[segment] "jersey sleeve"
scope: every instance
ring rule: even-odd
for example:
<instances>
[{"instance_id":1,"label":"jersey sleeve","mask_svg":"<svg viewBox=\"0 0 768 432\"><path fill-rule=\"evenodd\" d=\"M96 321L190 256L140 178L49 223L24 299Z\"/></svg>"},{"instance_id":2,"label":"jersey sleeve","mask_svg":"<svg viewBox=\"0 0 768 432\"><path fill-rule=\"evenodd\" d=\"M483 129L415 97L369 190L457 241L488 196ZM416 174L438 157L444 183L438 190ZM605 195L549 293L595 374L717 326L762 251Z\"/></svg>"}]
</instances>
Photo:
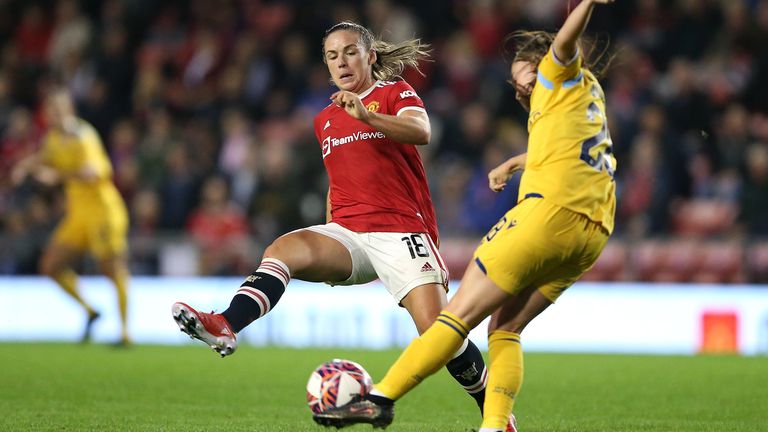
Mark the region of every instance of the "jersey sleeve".
<instances>
[{"instance_id":1,"label":"jersey sleeve","mask_svg":"<svg viewBox=\"0 0 768 432\"><path fill-rule=\"evenodd\" d=\"M407 82L400 80L393 86L389 96L390 100L390 105L392 108L392 114L399 115L403 112L409 110L413 110L426 113L423 102L410 85Z\"/></svg>"},{"instance_id":2,"label":"jersey sleeve","mask_svg":"<svg viewBox=\"0 0 768 432\"><path fill-rule=\"evenodd\" d=\"M82 147L82 162L80 166L81 170L86 164L93 168L100 179L107 179L112 177L112 168L97 132L92 127L88 126L83 128L79 142Z\"/></svg>"},{"instance_id":3,"label":"jersey sleeve","mask_svg":"<svg viewBox=\"0 0 768 432\"><path fill-rule=\"evenodd\" d=\"M574 84L580 80L583 76L581 71L582 65L582 58L580 52L577 52L572 59L558 59L555 55L554 51L551 47L547 54L543 57L538 66L538 80L545 88L552 89L558 84L567 87L570 83Z\"/></svg>"}]
</instances>

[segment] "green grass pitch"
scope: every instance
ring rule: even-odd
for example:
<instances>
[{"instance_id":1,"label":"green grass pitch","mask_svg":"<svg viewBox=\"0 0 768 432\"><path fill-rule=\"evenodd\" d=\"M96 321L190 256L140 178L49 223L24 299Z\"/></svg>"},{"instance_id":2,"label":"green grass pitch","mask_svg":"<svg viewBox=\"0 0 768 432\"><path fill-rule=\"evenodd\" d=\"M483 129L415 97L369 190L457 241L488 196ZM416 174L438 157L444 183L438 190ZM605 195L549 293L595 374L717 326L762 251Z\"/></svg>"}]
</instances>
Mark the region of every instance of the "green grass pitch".
<instances>
[{"instance_id":1,"label":"green grass pitch","mask_svg":"<svg viewBox=\"0 0 768 432\"><path fill-rule=\"evenodd\" d=\"M139 346L124 350L101 345L35 344L0 343L0 431L325 431L313 423L305 401L305 381L315 366L336 356L361 362L376 379L380 378L400 351L322 350L301 350L243 347L232 357L221 359L203 346ZM596 431L768 431L768 358L719 356L677 357L555 354L527 353L525 382L515 410L521 432ZM387 431L468 431L479 427L479 412L471 401L443 370L397 403L395 422ZM371 430L370 426L362 425L346 429L353 431Z\"/></svg>"}]
</instances>

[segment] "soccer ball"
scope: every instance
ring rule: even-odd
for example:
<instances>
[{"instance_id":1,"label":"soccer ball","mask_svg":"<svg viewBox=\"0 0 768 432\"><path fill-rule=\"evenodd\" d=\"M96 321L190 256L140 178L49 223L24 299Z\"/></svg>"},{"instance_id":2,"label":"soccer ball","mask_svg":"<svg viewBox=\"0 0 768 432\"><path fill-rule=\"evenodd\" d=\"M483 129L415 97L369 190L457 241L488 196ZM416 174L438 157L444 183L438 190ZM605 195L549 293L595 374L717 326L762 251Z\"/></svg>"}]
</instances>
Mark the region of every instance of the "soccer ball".
<instances>
[{"instance_id":1,"label":"soccer ball","mask_svg":"<svg viewBox=\"0 0 768 432\"><path fill-rule=\"evenodd\" d=\"M307 402L313 413L318 413L347 404L356 395L365 395L370 391L372 384L371 377L360 364L349 360L335 359L319 366L312 372L307 383Z\"/></svg>"}]
</instances>

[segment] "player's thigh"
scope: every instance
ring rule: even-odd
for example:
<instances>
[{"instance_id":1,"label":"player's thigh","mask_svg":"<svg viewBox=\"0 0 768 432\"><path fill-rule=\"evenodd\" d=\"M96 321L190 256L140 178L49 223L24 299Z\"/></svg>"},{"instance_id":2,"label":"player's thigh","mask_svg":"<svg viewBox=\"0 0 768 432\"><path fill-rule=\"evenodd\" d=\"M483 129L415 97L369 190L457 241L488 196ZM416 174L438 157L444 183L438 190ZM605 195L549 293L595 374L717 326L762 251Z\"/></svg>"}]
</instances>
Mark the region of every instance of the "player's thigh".
<instances>
[{"instance_id":1,"label":"player's thigh","mask_svg":"<svg viewBox=\"0 0 768 432\"><path fill-rule=\"evenodd\" d=\"M574 250L578 249L578 238L574 238L574 234L578 234L576 220L573 213L558 206L550 204L542 199L526 199L510 211L489 231L476 251L474 257L476 263L492 281L511 295L515 295L532 284L541 274L547 274L569 260Z\"/></svg>"},{"instance_id":2,"label":"player's thigh","mask_svg":"<svg viewBox=\"0 0 768 432\"><path fill-rule=\"evenodd\" d=\"M41 273L49 275L52 275L71 265L77 259L87 250L88 244L88 229L86 224L81 220L70 215L68 215L58 224L44 250L39 264Z\"/></svg>"},{"instance_id":3,"label":"player's thigh","mask_svg":"<svg viewBox=\"0 0 768 432\"><path fill-rule=\"evenodd\" d=\"M575 254L570 254L570 259L563 260L560 265L541 274L536 281L516 294L495 311L489 324L489 332L499 329L519 333L535 318L556 301L559 296L593 266L607 239L607 234L591 222L585 220L585 224L575 224L580 230L581 236L574 236L582 241L573 240L575 244L580 245L580 251Z\"/></svg>"},{"instance_id":4,"label":"player's thigh","mask_svg":"<svg viewBox=\"0 0 768 432\"><path fill-rule=\"evenodd\" d=\"M127 254L128 245L127 241L128 227L128 221L127 214L123 211L114 211L101 214L95 214L90 217L88 221L89 227L89 251L97 260L100 264L101 270L108 276L114 273L114 268L105 268L104 265L117 265Z\"/></svg>"},{"instance_id":5,"label":"player's thigh","mask_svg":"<svg viewBox=\"0 0 768 432\"><path fill-rule=\"evenodd\" d=\"M512 295L504 290L486 275L476 262L472 261L468 265L456 294L451 298L445 310L460 318L471 328L475 327L501 305L505 303Z\"/></svg>"},{"instance_id":6,"label":"player's thigh","mask_svg":"<svg viewBox=\"0 0 768 432\"><path fill-rule=\"evenodd\" d=\"M342 230L336 229L339 225L333 224L326 224L297 230L286 234L276 239L264 252L264 258L275 258L285 263L291 271L291 276L303 280L315 282L336 282L348 280L353 272L353 251L358 248L349 234Z\"/></svg>"},{"instance_id":7,"label":"player's thigh","mask_svg":"<svg viewBox=\"0 0 768 432\"><path fill-rule=\"evenodd\" d=\"M440 285L444 291L447 290L448 274L443 260L427 233L372 232L359 234L360 241L378 277L395 300L400 304L415 288L425 285Z\"/></svg>"},{"instance_id":8,"label":"player's thigh","mask_svg":"<svg viewBox=\"0 0 768 432\"><path fill-rule=\"evenodd\" d=\"M401 301L402 306L406 308L413 320L419 334L422 334L431 325L447 303L447 297L443 284L430 283L421 285L412 289Z\"/></svg>"},{"instance_id":9,"label":"player's thigh","mask_svg":"<svg viewBox=\"0 0 768 432\"><path fill-rule=\"evenodd\" d=\"M53 276L65 269L72 266L83 254L82 249L73 247L67 244L50 242L43 251L39 264L39 270L41 274Z\"/></svg>"},{"instance_id":10,"label":"player's thigh","mask_svg":"<svg viewBox=\"0 0 768 432\"><path fill-rule=\"evenodd\" d=\"M609 236L599 225L587 220L583 225L580 231L581 243L582 247L578 253L573 255L571 259L547 273L542 274L534 284L543 296L553 303L559 298L562 293L580 279L586 272L592 268L602 252L608 240Z\"/></svg>"},{"instance_id":11,"label":"player's thigh","mask_svg":"<svg viewBox=\"0 0 768 432\"><path fill-rule=\"evenodd\" d=\"M85 216L74 214L67 214L59 223L56 227L49 242L48 246L61 245L67 248L84 252L88 248L89 221Z\"/></svg>"}]
</instances>

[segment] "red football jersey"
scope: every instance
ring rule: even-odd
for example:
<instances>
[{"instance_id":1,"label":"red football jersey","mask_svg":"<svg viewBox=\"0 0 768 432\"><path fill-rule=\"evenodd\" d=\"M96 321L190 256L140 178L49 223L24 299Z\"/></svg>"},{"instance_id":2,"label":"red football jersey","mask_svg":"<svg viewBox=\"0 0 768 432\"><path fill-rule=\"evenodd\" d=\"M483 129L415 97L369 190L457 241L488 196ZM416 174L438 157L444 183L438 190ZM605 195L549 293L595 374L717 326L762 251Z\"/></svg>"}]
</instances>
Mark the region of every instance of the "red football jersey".
<instances>
[{"instance_id":1,"label":"red football jersey","mask_svg":"<svg viewBox=\"0 0 768 432\"><path fill-rule=\"evenodd\" d=\"M355 232L427 232L437 245L438 239L436 218L422 161L415 145L396 142L386 137L384 133L352 117L343 109L331 103L315 117L314 124L316 137L321 146L323 159L330 180L331 220ZM404 81L377 81L373 86L359 95L367 110L383 114L396 115L406 110L424 110L424 105L411 86Z\"/></svg>"}]
</instances>

